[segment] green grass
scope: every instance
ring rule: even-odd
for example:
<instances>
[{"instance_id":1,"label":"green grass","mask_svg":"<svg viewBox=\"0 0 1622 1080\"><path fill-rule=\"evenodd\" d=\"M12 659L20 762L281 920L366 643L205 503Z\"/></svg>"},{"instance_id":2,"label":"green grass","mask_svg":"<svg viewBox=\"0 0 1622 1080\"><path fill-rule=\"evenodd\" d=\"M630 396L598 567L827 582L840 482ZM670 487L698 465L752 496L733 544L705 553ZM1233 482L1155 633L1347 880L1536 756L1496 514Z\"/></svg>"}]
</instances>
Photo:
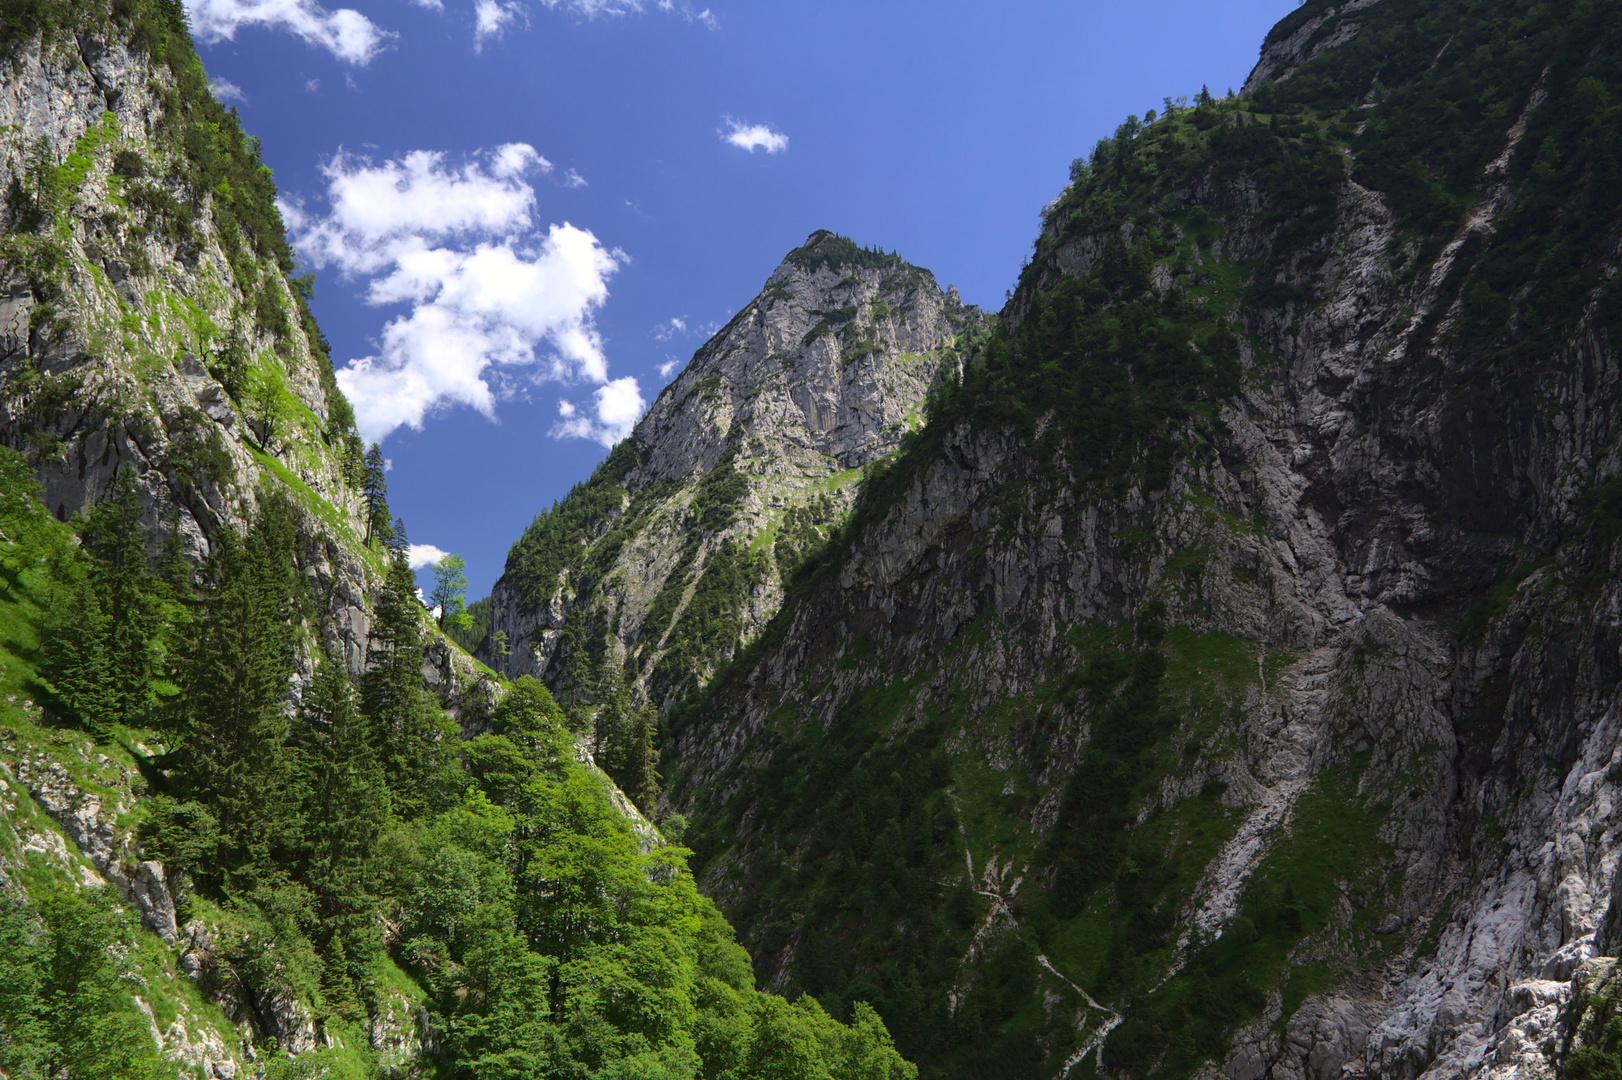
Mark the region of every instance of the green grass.
<instances>
[{"instance_id":1,"label":"green grass","mask_svg":"<svg viewBox=\"0 0 1622 1080\"><path fill-rule=\"evenodd\" d=\"M331 530L334 537L344 539L351 551L358 553L369 566L380 573L387 571L382 555L363 543L346 518L330 503L310 489L307 484L278 460L251 442L244 440L255 461L275 476L303 508L314 515Z\"/></svg>"}]
</instances>

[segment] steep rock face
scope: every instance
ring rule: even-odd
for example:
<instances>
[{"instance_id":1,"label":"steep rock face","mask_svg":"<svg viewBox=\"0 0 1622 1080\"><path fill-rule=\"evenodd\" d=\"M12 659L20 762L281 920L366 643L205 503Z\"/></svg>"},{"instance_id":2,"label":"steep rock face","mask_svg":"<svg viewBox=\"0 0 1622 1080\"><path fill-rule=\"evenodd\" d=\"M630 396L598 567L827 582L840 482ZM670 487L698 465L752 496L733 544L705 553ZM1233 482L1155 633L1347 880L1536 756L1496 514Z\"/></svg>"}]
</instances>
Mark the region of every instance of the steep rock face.
<instances>
[{"instance_id":1,"label":"steep rock face","mask_svg":"<svg viewBox=\"0 0 1622 1080\"><path fill-rule=\"evenodd\" d=\"M563 628L571 617L607 631L612 651L661 699L686 685L759 631L781 604L785 576L847 511L862 469L892 452L920 421L930 388L958 363L958 340L982 327L979 310L962 304L954 290L942 291L931 274L890 255L867 251L832 233L819 232L787 257L755 300L700 349L593 479L545 515L513 546L505 574L492 593L492 633L506 634L508 673L561 677Z\"/></svg>"},{"instance_id":2,"label":"steep rock face","mask_svg":"<svg viewBox=\"0 0 1622 1080\"><path fill-rule=\"evenodd\" d=\"M204 189L193 127L214 122L170 62L152 55L128 26L87 4L74 27L49 27L0 58L0 186L5 186L6 233L0 245L0 439L36 463L48 506L64 520L110 495L118 471L132 469L154 545L173 529L194 561L208 555L212 534L245 527L261 490L288 495L300 520L300 569L327 603L326 641L358 675L365 663L370 622L368 595L382 577L378 556L364 545L359 441L317 329L293 280L268 177L252 141L229 120L204 155L226 174L217 190ZM425 660L430 678L449 705L477 675L464 656L443 647ZM261 186L244 191L244 174Z\"/></svg>"},{"instance_id":3,"label":"steep rock face","mask_svg":"<svg viewBox=\"0 0 1622 1080\"><path fill-rule=\"evenodd\" d=\"M361 545L360 445L319 336L289 278L267 175L261 191L230 187L264 172L250 141L231 123L212 137L245 145L208 148L212 159L229 161L219 190L205 190L190 126L211 122L170 64L148 54L129 29L89 5L76 27L49 27L0 59L0 185L6 186L6 232L0 268L0 438L36 463L49 507L63 520L109 495L120 469L132 469L154 543L174 529L191 558L205 557L218 529L243 529L261 489L289 494L301 520L301 567L330 602L329 641L358 673L365 661L369 619L365 594L379 579L377 559Z\"/></svg>"},{"instance_id":4,"label":"steep rock face","mask_svg":"<svg viewBox=\"0 0 1622 1080\"><path fill-rule=\"evenodd\" d=\"M1355 3L1306 5L1272 34L1244 100L1208 103L1106 142L1050 214L997 346L970 362L961 397L860 504L852 533L808 595L787 607L748 666L672 717L671 802L693 816L701 871L773 985L874 1004L928 1075L1061 1076L1090 1056L1118 1075L1450 1077L1553 1073L1574 976L1587 986L1618 863L1619 584L1612 499L1622 401L1616 331L1617 201L1592 185L1615 164L1573 131L1603 115L1575 99L1615 85L1616 23L1604 16ZM1128 444L1088 441L1110 421L1062 383L1038 383L1038 363L1128 365L1141 389L1154 369L1130 305L1149 302L1197 327L1201 314L1238 324L1236 389L1182 405ZM1430 103L1468 111L1467 131L1423 133ZM1496 76L1490 92L1439 60L1452 47ZM1473 195L1403 186L1411 162ZM1012 404L965 401L1029 379ZM1194 346L1207 359L1226 349L1214 333Z\"/></svg>"},{"instance_id":5,"label":"steep rock face","mask_svg":"<svg viewBox=\"0 0 1622 1080\"><path fill-rule=\"evenodd\" d=\"M295 704L322 644L358 674L367 666L372 595L384 576L380 554L361 542L360 444L287 252L269 178L253 143L213 101L181 27L157 25L148 6L22 5L16 15L43 24L20 36L21 22L0 28L0 442L24 454L37 471L48 508L64 521L111 495L119 472L127 471L145 508L141 523L153 548L175 535L186 558L200 563L223 530L245 530L263 493L288 497L299 529L295 560L315 602L293 690ZM0 738L0 866L9 886L28 887L11 873L36 858L65 881L113 885L154 937L140 945L141 968L154 982L136 998L163 1053L204 1075L230 1080L254 1061L254 1044L269 1037L294 1054L321 1046L318 1020L290 983L252 1000L206 918L180 927L163 864L142 858L137 834L146 787L135 762L152 769L159 753L143 746L114 760L66 730L33 742L48 720L32 701L12 702L29 720ZM431 634L423 665L428 684L454 713L473 686L490 696L469 657ZM420 1050L412 1004L386 1000L377 1027L392 1069L410 1071Z\"/></svg>"}]
</instances>

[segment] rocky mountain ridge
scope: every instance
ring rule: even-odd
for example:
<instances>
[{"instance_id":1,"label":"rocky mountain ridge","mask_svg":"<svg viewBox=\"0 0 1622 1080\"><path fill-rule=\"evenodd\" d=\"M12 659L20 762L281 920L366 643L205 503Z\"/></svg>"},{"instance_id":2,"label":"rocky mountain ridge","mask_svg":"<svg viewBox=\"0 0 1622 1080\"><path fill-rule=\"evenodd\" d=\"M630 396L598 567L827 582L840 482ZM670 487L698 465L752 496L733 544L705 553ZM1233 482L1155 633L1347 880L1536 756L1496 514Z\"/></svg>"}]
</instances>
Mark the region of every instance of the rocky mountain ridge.
<instances>
[{"instance_id":1,"label":"rocky mountain ridge","mask_svg":"<svg viewBox=\"0 0 1622 1080\"><path fill-rule=\"evenodd\" d=\"M1092 1063L1111 1076L1554 1076L1584 1044L1610 1047L1606 921L1622 851L1616 840L1617 662L1618 287L1622 216L1608 184L1619 162L1603 131L1618 91L1617 21L1595 8L1373 2L1307 3L1272 32L1243 95L1130 121L1072 171L994 340L968 359L961 387L891 469L873 477L838 548L739 666L671 716L665 763L671 805L690 816L701 879L742 931L768 984L837 1001L871 1000L927 1076L1065 1076Z\"/></svg>"},{"instance_id":2,"label":"rocky mountain ridge","mask_svg":"<svg viewBox=\"0 0 1622 1080\"><path fill-rule=\"evenodd\" d=\"M259 148L214 97L176 0L19 0L0 16L0 484L0 969L0 1075L112 1080L310 1076L775 1076L830 1080L907 1080L916 1076L870 1009L842 1018L759 991L730 927L698 892L680 854L597 766L589 742L537 681L497 679L433 628L386 503L381 452L364 453L294 265Z\"/></svg>"},{"instance_id":3,"label":"rocky mountain ridge","mask_svg":"<svg viewBox=\"0 0 1622 1080\"><path fill-rule=\"evenodd\" d=\"M784 588L797 563L817 548L847 512L863 469L898 449L904 434L919 425L930 390L955 370L962 341L982 329L982 316L925 271L822 230L785 258L758 296L697 352L594 477L534 524L514 546L492 596L491 634L505 634L507 674L564 678L563 627L571 620L592 625L592 649L607 648L657 700L670 700L760 631L782 603Z\"/></svg>"}]
</instances>

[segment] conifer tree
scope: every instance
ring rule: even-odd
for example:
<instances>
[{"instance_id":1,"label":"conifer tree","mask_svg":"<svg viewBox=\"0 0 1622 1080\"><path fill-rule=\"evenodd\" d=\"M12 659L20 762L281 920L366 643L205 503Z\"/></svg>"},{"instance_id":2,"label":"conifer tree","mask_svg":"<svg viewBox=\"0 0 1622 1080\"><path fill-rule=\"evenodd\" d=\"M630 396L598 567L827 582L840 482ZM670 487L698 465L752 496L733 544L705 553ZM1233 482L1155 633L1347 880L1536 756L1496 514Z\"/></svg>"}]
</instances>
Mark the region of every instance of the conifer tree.
<instances>
[{"instance_id":1,"label":"conifer tree","mask_svg":"<svg viewBox=\"0 0 1622 1080\"><path fill-rule=\"evenodd\" d=\"M95 589L84 566L62 566L52 573L55 580L43 635L44 668L63 705L73 712L100 739L117 717L106 650L108 622Z\"/></svg>"},{"instance_id":2,"label":"conifer tree","mask_svg":"<svg viewBox=\"0 0 1622 1080\"><path fill-rule=\"evenodd\" d=\"M566 724L573 732L585 732L590 714L589 704L592 698L593 669L587 648L583 617L578 612L566 620L560 643L563 660L563 676L560 687Z\"/></svg>"},{"instance_id":3,"label":"conifer tree","mask_svg":"<svg viewBox=\"0 0 1622 1080\"><path fill-rule=\"evenodd\" d=\"M631 737L632 714L629 688L623 673L611 656L605 656L596 667L593 689L597 704L593 730L593 755L603 769L618 782L626 775Z\"/></svg>"},{"instance_id":4,"label":"conifer tree","mask_svg":"<svg viewBox=\"0 0 1622 1080\"><path fill-rule=\"evenodd\" d=\"M204 567L201 600L190 644L179 667L185 772L194 794L212 807L232 857L228 864L250 874L267 860L285 802L278 793L286 778L288 725L285 710L295 663L293 620L297 582L293 564L294 530L290 512L281 499L266 502L246 538L221 530L214 554Z\"/></svg>"},{"instance_id":5,"label":"conifer tree","mask_svg":"<svg viewBox=\"0 0 1622 1080\"><path fill-rule=\"evenodd\" d=\"M140 522L144 511L131 469L126 465L116 473L113 497L93 506L81 530L82 550L88 558L71 566L59 560L46 630L44 667L63 701L97 737L104 737L110 724L131 721L150 706L152 681L161 669L170 593L166 578L151 567Z\"/></svg>"},{"instance_id":6,"label":"conifer tree","mask_svg":"<svg viewBox=\"0 0 1622 1080\"><path fill-rule=\"evenodd\" d=\"M298 743L307 793L305 880L315 894L322 925L319 948L323 964L323 992L331 1006L352 1019L364 1015L349 966L351 950L346 943L374 936L375 876L371 872L370 857L390 818L392 802L370 723L363 713L341 657L326 655L301 703Z\"/></svg>"},{"instance_id":7,"label":"conifer tree","mask_svg":"<svg viewBox=\"0 0 1622 1080\"><path fill-rule=\"evenodd\" d=\"M423 683L422 607L417 598L416 581L402 551L394 552L384 587L376 599L368 659L369 668L361 683L362 708L372 726L398 810L410 818L432 803L434 782L445 747L438 707L430 698Z\"/></svg>"},{"instance_id":8,"label":"conifer tree","mask_svg":"<svg viewBox=\"0 0 1622 1080\"><path fill-rule=\"evenodd\" d=\"M163 577L153 572L140 522L144 512L131 467L124 465L116 474L113 498L95 505L83 530L84 547L92 559L91 579L107 619L105 649L111 716L126 723L146 709L151 699L151 681L160 669L165 631L166 584Z\"/></svg>"},{"instance_id":9,"label":"conifer tree","mask_svg":"<svg viewBox=\"0 0 1622 1080\"><path fill-rule=\"evenodd\" d=\"M403 556L408 552L410 546L404 522L400 517L395 517L383 539L384 547L393 554Z\"/></svg>"},{"instance_id":10,"label":"conifer tree","mask_svg":"<svg viewBox=\"0 0 1622 1080\"><path fill-rule=\"evenodd\" d=\"M386 463L379 444L374 443L365 454L363 469L363 492L367 505L365 543L371 543L374 538L387 544L392 520L387 501Z\"/></svg>"},{"instance_id":11,"label":"conifer tree","mask_svg":"<svg viewBox=\"0 0 1622 1080\"><path fill-rule=\"evenodd\" d=\"M636 711L630 726L630 738L626 755L627 761L621 785L626 794L646 816L652 819L656 813L660 788L660 777L657 771L658 756L655 746L658 716L657 710L651 701L644 701Z\"/></svg>"},{"instance_id":12,"label":"conifer tree","mask_svg":"<svg viewBox=\"0 0 1622 1080\"><path fill-rule=\"evenodd\" d=\"M362 712L342 659L329 655L321 663L300 707L299 742L309 779L312 829L309 881L322 900L325 914L362 911L369 902L365 866L367 857L389 817L390 797L370 723Z\"/></svg>"}]
</instances>

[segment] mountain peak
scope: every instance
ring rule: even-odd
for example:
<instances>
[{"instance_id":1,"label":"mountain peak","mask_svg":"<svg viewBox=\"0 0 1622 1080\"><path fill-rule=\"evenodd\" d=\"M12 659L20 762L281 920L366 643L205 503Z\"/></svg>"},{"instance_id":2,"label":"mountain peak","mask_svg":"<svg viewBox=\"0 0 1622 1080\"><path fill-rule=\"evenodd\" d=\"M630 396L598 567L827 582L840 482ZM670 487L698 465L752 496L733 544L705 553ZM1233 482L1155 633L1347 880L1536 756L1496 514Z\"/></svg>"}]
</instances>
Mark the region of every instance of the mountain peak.
<instances>
[{"instance_id":1,"label":"mountain peak","mask_svg":"<svg viewBox=\"0 0 1622 1080\"><path fill-rule=\"evenodd\" d=\"M881 269L911 267L898 254L877 248L862 247L849 238L826 229L820 229L810 234L803 245L790 251L783 262L808 272L814 272L823 268Z\"/></svg>"}]
</instances>

